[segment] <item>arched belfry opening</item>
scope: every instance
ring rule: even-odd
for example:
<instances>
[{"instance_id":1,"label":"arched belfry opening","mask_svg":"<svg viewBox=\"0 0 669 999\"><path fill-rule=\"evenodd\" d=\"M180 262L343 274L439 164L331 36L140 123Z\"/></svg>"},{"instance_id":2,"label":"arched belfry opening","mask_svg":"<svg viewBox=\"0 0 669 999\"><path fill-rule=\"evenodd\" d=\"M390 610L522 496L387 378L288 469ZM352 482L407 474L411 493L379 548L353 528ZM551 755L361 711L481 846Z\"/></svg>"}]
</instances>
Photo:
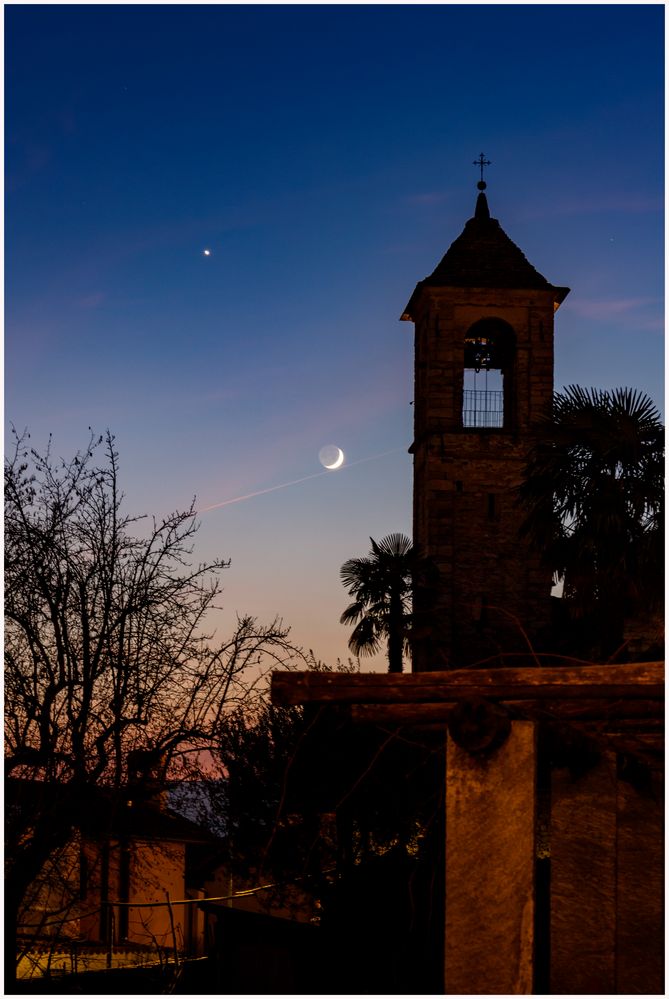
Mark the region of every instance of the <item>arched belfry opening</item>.
<instances>
[{"instance_id":1,"label":"arched belfry opening","mask_svg":"<svg viewBox=\"0 0 669 999\"><path fill-rule=\"evenodd\" d=\"M480 320L472 325L465 335L464 344L463 399L462 424L464 428L512 429L514 421L514 366L516 347L516 338L513 328L504 320L492 317Z\"/></svg>"},{"instance_id":2,"label":"arched belfry opening","mask_svg":"<svg viewBox=\"0 0 669 999\"><path fill-rule=\"evenodd\" d=\"M553 397L554 315L569 288L553 285L536 270L489 212L484 180L480 180L474 213L431 274L417 284L401 317L415 324L414 439L411 448L414 471L414 540L437 564L441 578L430 608L423 608L418 590L413 604L428 622L412 642L412 669L419 672L484 663L516 661L550 642L551 572L519 533L524 515L516 499L529 452Z\"/></svg>"}]
</instances>

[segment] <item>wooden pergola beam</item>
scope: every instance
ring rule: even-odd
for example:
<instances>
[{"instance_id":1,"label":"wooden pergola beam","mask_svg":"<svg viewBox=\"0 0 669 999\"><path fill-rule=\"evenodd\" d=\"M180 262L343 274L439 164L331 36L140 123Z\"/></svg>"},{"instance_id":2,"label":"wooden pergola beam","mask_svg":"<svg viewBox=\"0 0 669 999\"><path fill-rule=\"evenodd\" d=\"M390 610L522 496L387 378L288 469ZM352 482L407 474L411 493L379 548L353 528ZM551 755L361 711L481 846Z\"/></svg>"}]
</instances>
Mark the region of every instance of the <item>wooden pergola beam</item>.
<instances>
[{"instance_id":1,"label":"wooden pergola beam","mask_svg":"<svg viewBox=\"0 0 669 999\"><path fill-rule=\"evenodd\" d=\"M516 701L619 700L661 701L664 697L664 662L625 664L547 667L504 667L484 669L460 669L448 671L397 675L369 673L353 674L316 672L275 672L272 677L272 699L275 704L292 705L308 703L389 704L399 705L447 703L468 698L483 697L506 702Z\"/></svg>"},{"instance_id":2,"label":"wooden pergola beam","mask_svg":"<svg viewBox=\"0 0 669 999\"><path fill-rule=\"evenodd\" d=\"M622 722L630 722L634 728L661 728L664 715L664 702L660 699L595 699L575 698L567 699L542 700L504 699L500 701L509 711L512 717L584 722L595 721L609 721L617 727ZM355 704L350 707L352 721L363 723L408 725L413 724L448 722L456 702L441 701L436 703L378 704Z\"/></svg>"}]
</instances>

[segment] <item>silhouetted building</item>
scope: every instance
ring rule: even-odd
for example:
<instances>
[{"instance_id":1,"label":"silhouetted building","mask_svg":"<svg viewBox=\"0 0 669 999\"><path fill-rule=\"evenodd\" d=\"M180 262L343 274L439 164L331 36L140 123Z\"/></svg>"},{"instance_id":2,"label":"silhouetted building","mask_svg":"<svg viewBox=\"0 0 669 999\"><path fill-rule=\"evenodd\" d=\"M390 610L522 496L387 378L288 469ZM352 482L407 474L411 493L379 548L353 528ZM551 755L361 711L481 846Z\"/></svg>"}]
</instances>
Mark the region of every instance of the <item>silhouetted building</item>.
<instances>
[{"instance_id":1,"label":"silhouetted building","mask_svg":"<svg viewBox=\"0 0 669 999\"><path fill-rule=\"evenodd\" d=\"M553 392L553 358L554 314L570 289L549 284L490 215L482 181L474 214L431 275L418 283L401 318L415 322L414 465L414 540L437 562L442 577L432 626L414 644L413 671L435 670L481 662L502 654L527 653L529 640L538 643L549 625L551 573L517 536L523 515L515 500L536 421L548 410Z\"/></svg>"}]
</instances>

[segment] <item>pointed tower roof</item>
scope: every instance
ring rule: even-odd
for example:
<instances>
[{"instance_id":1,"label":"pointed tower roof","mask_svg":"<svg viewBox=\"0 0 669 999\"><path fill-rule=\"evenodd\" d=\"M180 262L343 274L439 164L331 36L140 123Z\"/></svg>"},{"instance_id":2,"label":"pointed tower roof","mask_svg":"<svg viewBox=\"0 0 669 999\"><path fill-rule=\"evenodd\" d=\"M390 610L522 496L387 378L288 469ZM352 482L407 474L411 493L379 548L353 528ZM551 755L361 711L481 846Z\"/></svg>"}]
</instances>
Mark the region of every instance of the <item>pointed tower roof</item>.
<instances>
[{"instance_id":1,"label":"pointed tower roof","mask_svg":"<svg viewBox=\"0 0 669 999\"><path fill-rule=\"evenodd\" d=\"M482 190L478 194L474 216L468 220L462 233L451 245L431 275L418 283L401 319L412 320L417 299L423 288L433 287L529 289L553 290L555 297L556 308L568 294L569 288L553 286L531 265L520 249L505 233L496 219L491 218L486 196Z\"/></svg>"}]
</instances>

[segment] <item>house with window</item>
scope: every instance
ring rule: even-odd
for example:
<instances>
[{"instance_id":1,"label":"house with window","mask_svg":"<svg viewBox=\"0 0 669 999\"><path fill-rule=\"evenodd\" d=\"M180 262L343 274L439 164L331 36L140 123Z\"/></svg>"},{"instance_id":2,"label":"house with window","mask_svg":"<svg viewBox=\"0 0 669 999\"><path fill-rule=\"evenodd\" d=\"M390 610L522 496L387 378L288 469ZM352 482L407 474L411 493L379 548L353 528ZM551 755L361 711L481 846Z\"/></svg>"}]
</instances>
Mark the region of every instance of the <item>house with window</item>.
<instances>
[{"instance_id":1,"label":"house with window","mask_svg":"<svg viewBox=\"0 0 669 999\"><path fill-rule=\"evenodd\" d=\"M133 798L128 790L114 793L99 789L91 793L91 801L66 844L52 854L26 896L19 921L19 977L32 977L53 969L72 971L158 962L175 951L182 955L201 956L205 951L205 915L197 903L204 895L204 881L221 845L211 835L192 822L170 811L160 798ZM6 796L29 794L28 782L8 782Z\"/></svg>"}]
</instances>

